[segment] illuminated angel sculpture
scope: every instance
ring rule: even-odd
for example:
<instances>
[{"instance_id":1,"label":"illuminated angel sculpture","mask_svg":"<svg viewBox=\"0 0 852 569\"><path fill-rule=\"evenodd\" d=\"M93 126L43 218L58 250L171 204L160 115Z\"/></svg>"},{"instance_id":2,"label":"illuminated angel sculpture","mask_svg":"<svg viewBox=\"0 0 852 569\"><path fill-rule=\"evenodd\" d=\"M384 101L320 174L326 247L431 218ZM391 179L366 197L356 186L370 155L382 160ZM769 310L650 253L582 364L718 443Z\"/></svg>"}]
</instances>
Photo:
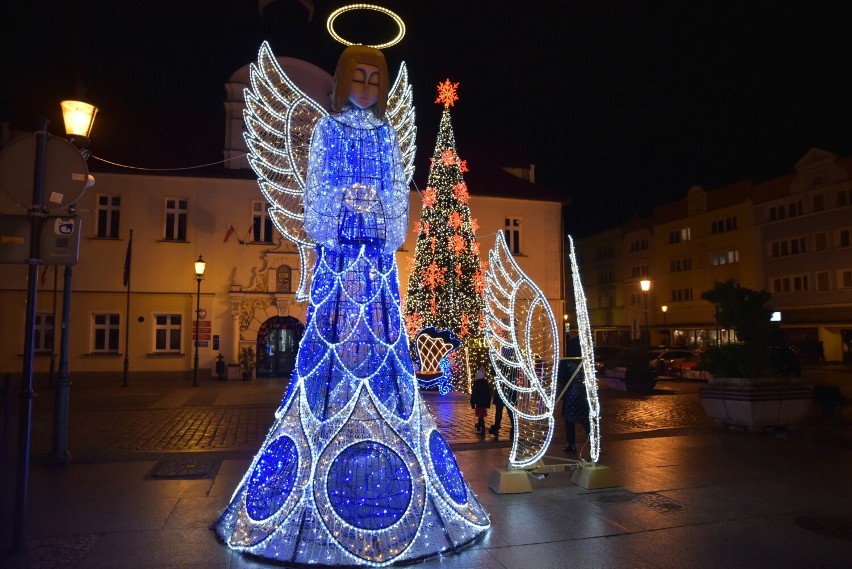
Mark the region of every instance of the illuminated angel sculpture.
<instances>
[{"instance_id":1,"label":"illuminated angel sculpture","mask_svg":"<svg viewBox=\"0 0 852 569\"><path fill-rule=\"evenodd\" d=\"M463 477L450 448L420 395L403 326L395 252L404 239L408 221L408 182L413 171L414 132L410 90L404 65L389 95L387 62L380 50L356 44L343 51L335 73L332 107L337 113L329 115L299 90L278 65L266 43L251 70L251 89L247 90L246 136L261 189L272 205L271 214L279 230L306 251L315 246L316 261L310 284L308 316L295 370L270 432L214 528L221 539L234 549L287 564L337 566L387 565L454 551L478 538L490 525L489 517ZM313 124L309 155L305 161L303 146Z\"/></svg>"}]
</instances>

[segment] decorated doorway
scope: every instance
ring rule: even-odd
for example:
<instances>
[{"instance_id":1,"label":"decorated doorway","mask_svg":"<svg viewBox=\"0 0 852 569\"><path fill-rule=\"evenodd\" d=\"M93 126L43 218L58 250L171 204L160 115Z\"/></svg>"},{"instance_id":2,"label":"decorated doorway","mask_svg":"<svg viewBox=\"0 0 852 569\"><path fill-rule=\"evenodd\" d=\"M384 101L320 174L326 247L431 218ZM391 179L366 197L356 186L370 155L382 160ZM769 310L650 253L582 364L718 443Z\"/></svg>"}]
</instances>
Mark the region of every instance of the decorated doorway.
<instances>
[{"instance_id":1,"label":"decorated doorway","mask_svg":"<svg viewBox=\"0 0 852 569\"><path fill-rule=\"evenodd\" d=\"M304 330L304 325L296 318L289 316L274 316L265 321L258 330L257 339L257 377L289 377L295 367L296 355Z\"/></svg>"}]
</instances>

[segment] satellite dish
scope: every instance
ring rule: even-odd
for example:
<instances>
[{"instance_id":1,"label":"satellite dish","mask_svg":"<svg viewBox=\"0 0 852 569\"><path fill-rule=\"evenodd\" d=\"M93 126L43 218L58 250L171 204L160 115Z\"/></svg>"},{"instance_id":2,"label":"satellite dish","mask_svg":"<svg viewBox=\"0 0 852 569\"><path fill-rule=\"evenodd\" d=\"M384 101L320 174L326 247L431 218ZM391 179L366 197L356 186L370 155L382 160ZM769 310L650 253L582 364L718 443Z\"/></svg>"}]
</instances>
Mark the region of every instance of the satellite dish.
<instances>
[{"instance_id":1,"label":"satellite dish","mask_svg":"<svg viewBox=\"0 0 852 569\"><path fill-rule=\"evenodd\" d=\"M49 212L66 209L77 201L91 184L86 162L80 150L65 139L48 135L46 142L44 195L43 206ZM34 134L14 140L7 145L0 154L0 190L27 212L32 204L37 136Z\"/></svg>"}]
</instances>

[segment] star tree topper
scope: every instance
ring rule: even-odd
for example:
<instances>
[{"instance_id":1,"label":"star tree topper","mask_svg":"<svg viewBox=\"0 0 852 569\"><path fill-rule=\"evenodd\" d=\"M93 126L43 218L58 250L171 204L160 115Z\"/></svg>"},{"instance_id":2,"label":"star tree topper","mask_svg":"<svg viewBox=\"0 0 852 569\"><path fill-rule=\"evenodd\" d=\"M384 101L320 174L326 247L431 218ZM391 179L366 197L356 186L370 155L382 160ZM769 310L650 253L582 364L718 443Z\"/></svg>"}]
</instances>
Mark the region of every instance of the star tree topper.
<instances>
[{"instance_id":1,"label":"star tree topper","mask_svg":"<svg viewBox=\"0 0 852 569\"><path fill-rule=\"evenodd\" d=\"M457 99L458 101L457 90L459 83L451 83L448 78L442 83L438 83L438 95L434 103L442 103L446 107L452 107Z\"/></svg>"}]
</instances>

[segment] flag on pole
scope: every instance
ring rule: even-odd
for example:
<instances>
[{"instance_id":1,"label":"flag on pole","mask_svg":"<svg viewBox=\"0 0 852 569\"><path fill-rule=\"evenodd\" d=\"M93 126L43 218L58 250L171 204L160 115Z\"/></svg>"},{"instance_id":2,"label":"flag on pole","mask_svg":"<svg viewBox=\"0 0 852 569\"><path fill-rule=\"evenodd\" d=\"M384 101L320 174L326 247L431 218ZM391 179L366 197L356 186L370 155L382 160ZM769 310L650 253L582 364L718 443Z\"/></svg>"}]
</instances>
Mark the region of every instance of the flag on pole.
<instances>
[{"instance_id":1,"label":"flag on pole","mask_svg":"<svg viewBox=\"0 0 852 569\"><path fill-rule=\"evenodd\" d=\"M223 243L226 243L233 234L235 231L234 225L230 224L229 225L226 232Z\"/></svg>"},{"instance_id":2,"label":"flag on pole","mask_svg":"<svg viewBox=\"0 0 852 569\"><path fill-rule=\"evenodd\" d=\"M132 240L133 230L131 229L127 247L125 261L124 265L123 280L123 284L125 287L129 286L131 269Z\"/></svg>"}]
</instances>

